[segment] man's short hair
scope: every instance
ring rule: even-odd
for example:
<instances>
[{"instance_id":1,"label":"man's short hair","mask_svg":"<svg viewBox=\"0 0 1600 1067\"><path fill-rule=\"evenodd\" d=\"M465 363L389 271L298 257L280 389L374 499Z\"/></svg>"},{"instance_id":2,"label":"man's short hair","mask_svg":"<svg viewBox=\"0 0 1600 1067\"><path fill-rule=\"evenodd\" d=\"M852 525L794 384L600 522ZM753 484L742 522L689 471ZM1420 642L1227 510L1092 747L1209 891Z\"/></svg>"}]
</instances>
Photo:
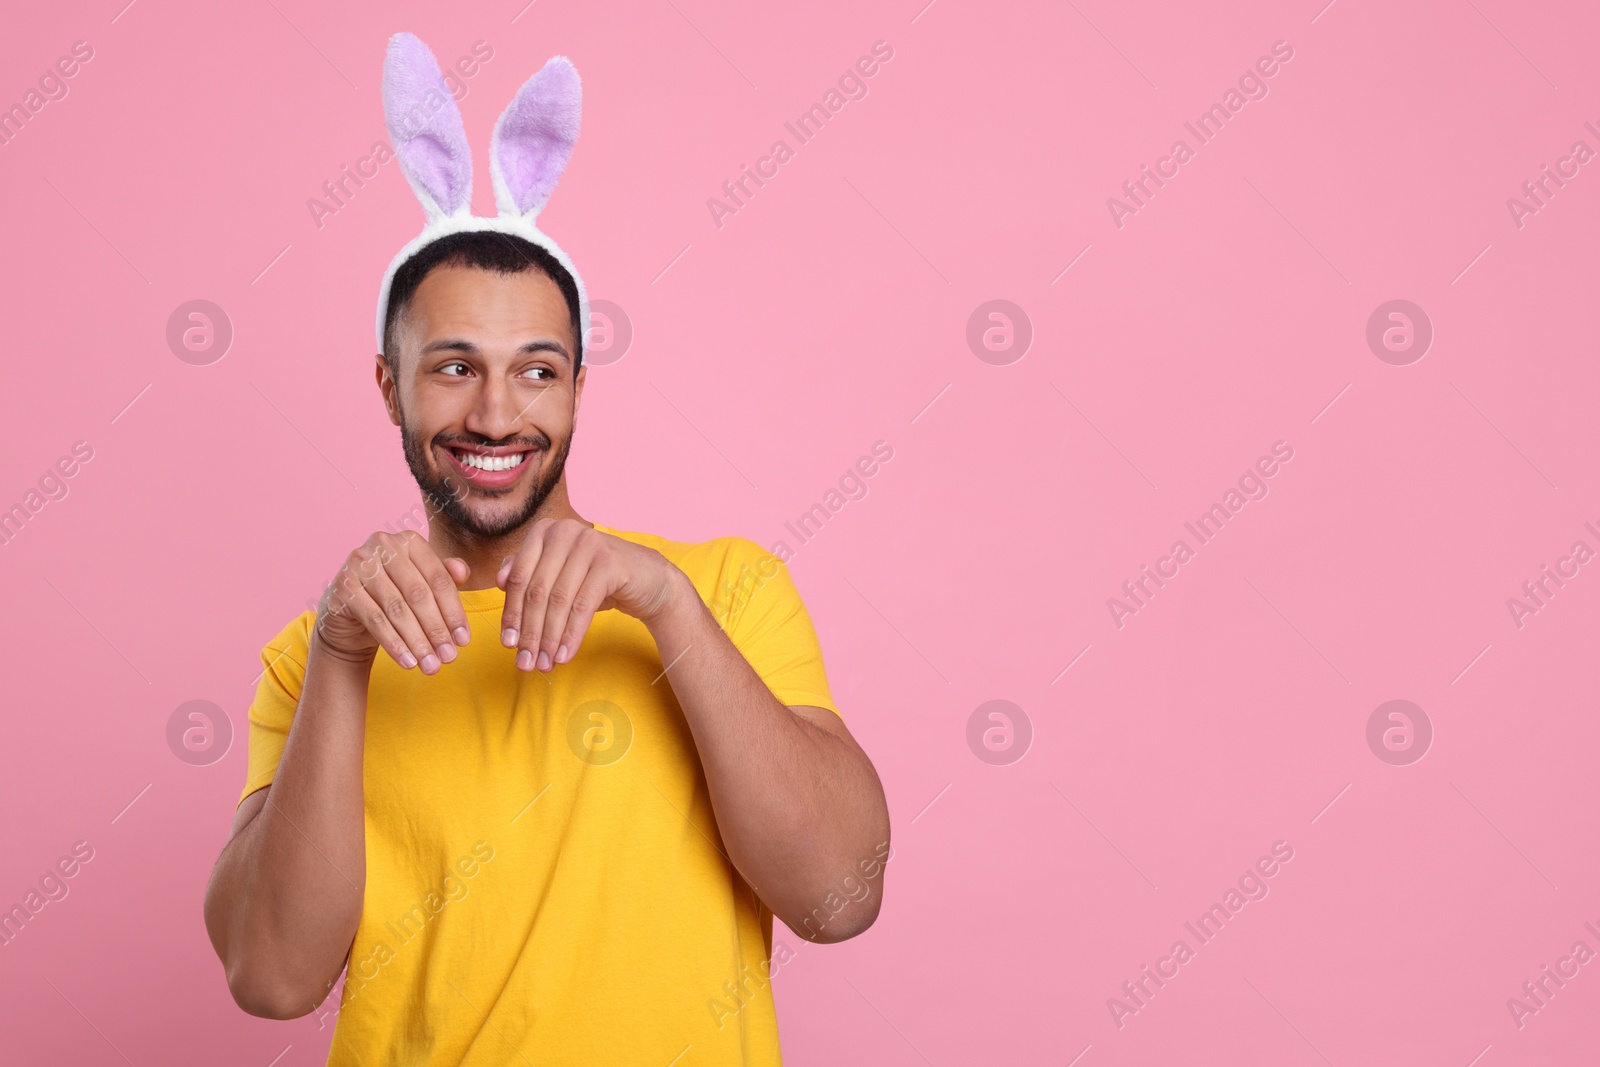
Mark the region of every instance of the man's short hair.
<instances>
[{"instance_id":1,"label":"man's short hair","mask_svg":"<svg viewBox=\"0 0 1600 1067\"><path fill-rule=\"evenodd\" d=\"M580 320L579 299L576 283L566 269L545 249L521 237L493 231L469 231L447 235L424 246L398 269L392 279L385 313L383 354L392 374L399 376L397 324L423 280L435 267L446 266L477 268L504 274L518 274L531 269L539 270L558 285L566 301L576 348L573 364L574 376L582 365L584 330Z\"/></svg>"}]
</instances>

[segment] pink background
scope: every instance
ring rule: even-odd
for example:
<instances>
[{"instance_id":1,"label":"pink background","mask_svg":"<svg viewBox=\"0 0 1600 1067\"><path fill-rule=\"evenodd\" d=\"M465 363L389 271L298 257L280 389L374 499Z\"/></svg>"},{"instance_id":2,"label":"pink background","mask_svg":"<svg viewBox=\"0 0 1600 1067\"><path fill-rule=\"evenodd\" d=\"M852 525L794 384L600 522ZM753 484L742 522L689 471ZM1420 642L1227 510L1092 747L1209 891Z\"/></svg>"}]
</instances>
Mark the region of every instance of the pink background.
<instances>
[{"instance_id":1,"label":"pink background","mask_svg":"<svg viewBox=\"0 0 1600 1067\"><path fill-rule=\"evenodd\" d=\"M1594 651L1600 584L1592 562L1519 628L1506 602L1600 523L1593 302L1600 180L1591 162L1519 229L1505 202L1600 124L1593 7L1471 2L990 5L953 0L756 7L699 0L627 4L204 4L103 1L26 7L0 40L0 103L10 104L79 39L95 56L0 154L6 341L0 508L16 503L81 439L95 455L0 553L0 644L11 653L0 760L0 905L9 908L79 839L96 855L0 955L6 1062L321 1064L332 1026L250 1019L234 1007L201 923L201 896L244 777L243 725L263 643L318 593L348 550L419 499L372 382L374 298L388 258L423 225L420 209L393 162L318 229L305 202L383 137L378 81L386 37L410 29L447 64L482 39L495 50L460 104L477 157L476 209L491 211L487 135L514 88L554 53L570 55L585 80L584 134L541 222L636 330L622 360L593 368L570 467L574 505L589 519L691 541L737 533L770 545L880 439L895 455L793 560L845 716L883 774L896 833L882 918L856 942L799 948L774 981L792 1064L1556 1064L1594 1061L1600 963L1590 963L1519 1029L1506 1001L1600 925ZM1279 439L1295 449L1268 487L1120 629L1106 605ZM1135 215L1115 226L1105 201L1151 163L1280 39L1295 57ZM1279 840L1295 858L1121 1028L1106 1005ZM169 314L192 298L217 302L236 330L227 355L205 367L179 361L164 339ZM222 706L237 734L219 762L191 767L167 748L168 716L196 698ZM1366 345L1368 316L1393 298L1420 304L1436 334L1420 362L1390 366ZM979 360L965 339L969 315L992 298L1018 303L1035 330L1030 350L1006 366ZM814 141L798 147L784 129L879 39L895 54ZM1367 746L1367 719L1391 698L1419 704L1436 734L1424 759L1392 766ZM1035 733L1024 759L991 766L967 746L968 717L996 698L1019 705ZM720 229L705 202L782 136L796 156ZM627 1005L595 1004L596 1026L625 1025Z\"/></svg>"}]
</instances>

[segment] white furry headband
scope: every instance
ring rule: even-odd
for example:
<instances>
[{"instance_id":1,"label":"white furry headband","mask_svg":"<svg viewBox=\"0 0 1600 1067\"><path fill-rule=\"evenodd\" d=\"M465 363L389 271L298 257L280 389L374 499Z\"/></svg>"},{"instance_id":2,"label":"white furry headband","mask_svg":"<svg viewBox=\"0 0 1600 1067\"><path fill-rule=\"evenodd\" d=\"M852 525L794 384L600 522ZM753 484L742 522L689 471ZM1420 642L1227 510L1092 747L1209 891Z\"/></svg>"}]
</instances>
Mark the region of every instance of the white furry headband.
<instances>
[{"instance_id":1,"label":"white furry headband","mask_svg":"<svg viewBox=\"0 0 1600 1067\"><path fill-rule=\"evenodd\" d=\"M582 88L575 68L565 56L556 55L523 84L494 126L490 149L491 170L498 214L492 217L471 214L472 164L461 115L433 53L411 33L399 33L390 39L385 60L382 90L386 125L400 166L424 210L427 226L392 259L381 284L377 313L377 343L383 351L384 323L393 276L403 263L424 246L453 232L490 231L518 236L547 250L573 278L578 292L580 329L588 329L589 303L584 283L566 253L538 228L535 221L565 169L579 131Z\"/></svg>"}]
</instances>

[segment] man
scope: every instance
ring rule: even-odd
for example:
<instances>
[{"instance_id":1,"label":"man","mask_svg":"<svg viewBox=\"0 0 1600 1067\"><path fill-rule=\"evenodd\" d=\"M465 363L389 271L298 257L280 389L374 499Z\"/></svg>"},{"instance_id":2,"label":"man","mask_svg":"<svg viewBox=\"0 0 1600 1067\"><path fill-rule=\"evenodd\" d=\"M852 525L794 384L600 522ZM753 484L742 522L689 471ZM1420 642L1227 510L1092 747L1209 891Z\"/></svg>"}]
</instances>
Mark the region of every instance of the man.
<instances>
[{"instance_id":1,"label":"man","mask_svg":"<svg viewBox=\"0 0 1600 1067\"><path fill-rule=\"evenodd\" d=\"M248 779L205 898L205 921L236 1001L250 1014L285 1019L313 1012L346 970L329 1064L779 1064L771 982L773 915L809 941L837 942L865 930L878 914L890 834L882 785L833 704L812 623L784 566L749 540L732 536L690 545L586 521L570 504L564 470L586 377L582 348L587 299L569 259L523 221L491 226L450 206L438 167L407 166L406 134L439 144L439 129L396 130L389 73L419 42L405 34L392 41L384 89L399 156L433 221L392 265L382 291L376 382L429 510L429 535L376 533L350 554L317 609L293 620L262 651L265 668L250 715ZM496 157L497 201L525 209L512 160ZM512 102L550 101L549 64Z\"/></svg>"}]
</instances>

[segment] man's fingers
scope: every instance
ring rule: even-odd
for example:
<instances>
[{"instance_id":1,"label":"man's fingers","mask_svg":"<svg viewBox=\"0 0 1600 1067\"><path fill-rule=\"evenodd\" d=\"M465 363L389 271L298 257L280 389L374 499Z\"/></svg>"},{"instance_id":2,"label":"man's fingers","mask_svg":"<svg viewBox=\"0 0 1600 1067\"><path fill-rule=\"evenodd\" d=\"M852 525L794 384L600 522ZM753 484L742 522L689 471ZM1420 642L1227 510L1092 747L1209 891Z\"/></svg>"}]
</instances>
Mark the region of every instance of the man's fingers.
<instances>
[{"instance_id":1,"label":"man's fingers","mask_svg":"<svg viewBox=\"0 0 1600 1067\"><path fill-rule=\"evenodd\" d=\"M400 592L438 661L444 664L453 661L457 655L452 629L456 626L464 626L465 617L457 602L453 625L439 601L439 587L448 584L448 596L458 599L454 586L435 558L433 562L434 571L431 579L424 571L428 561L403 554L389 563L386 574ZM418 556L432 551L425 548ZM431 672L424 660L424 670Z\"/></svg>"},{"instance_id":2,"label":"man's fingers","mask_svg":"<svg viewBox=\"0 0 1600 1067\"><path fill-rule=\"evenodd\" d=\"M460 598L455 577L426 541L418 537L408 543L410 559L429 589L429 598L446 631L442 641L434 641L441 658L447 662L455 658L453 644L466 644L470 639L470 629L465 611ZM451 557L463 568L467 567L464 561ZM430 631L430 637L438 637Z\"/></svg>"},{"instance_id":3,"label":"man's fingers","mask_svg":"<svg viewBox=\"0 0 1600 1067\"><path fill-rule=\"evenodd\" d=\"M536 644L528 646L534 652L536 665L540 670L549 671L557 661L570 616L574 609L578 595L594 562L596 549L592 541L579 540L568 552L547 593L545 616Z\"/></svg>"},{"instance_id":4,"label":"man's fingers","mask_svg":"<svg viewBox=\"0 0 1600 1067\"><path fill-rule=\"evenodd\" d=\"M470 640L471 627L457 588L470 577L470 567L464 559L441 560L431 545L413 530L394 534L378 531L349 555L331 585L317 619L318 632L330 649L346 655L371 655L379 646L406 669L420 665L430 675L456 657L456 646Z\"/></svg>"},{"instance_id":5,"label":"man's fingers","mask_svg":"<svg viewBox=\"0 0 1600 1067\"><path fill-rule=\"evenodd\" d=\"M498 584L505 590L505 603L502 619L502 643L507 647L515 647L518 643L524 612L524 596L530 576L543 553L545 527L536 522L529 532L518 554L513 558L509 570L503 562Z\"/></svg>"},{"instance_id":6,"label":"man's fingers","mask_svg":"<svg viewBox=\"0 0 1600 1067\"><path fill-rule=\"evenodd\" d=\"M337 608L335 614L347 613L359 621L385 651L404 668L409 669L416 666L418 662L396 630L389 622L382 609L368 593L363 584L347 572L338 584L329 608Z\"/></svg>"},{"instance_id":7,"label":"man's fingers","mask_svg":"<svg viewBox=\"0 0 1600 1067\"><path fill-rule=\"evenodd\" d=\"M420 665L425 673L433 673L439 669L439 661L432 644L421 627L406 598L391 579L386 568L365 584L366 591Z\"/></svg>"},{"instance_id":8,"label":"man's fingers","mask_svg":"<svg viewBox=\"0 0 1600 1067\"><path fill-rule=\"evenodd\" d=\"M440 561L446 569L455 585L459 586L470 578L470 567L465 560L458 557L449 557Z\"/></svg>"},{"instance_id":9,"label":"man's fingers","mask_svg":"<svg viewBox=\"0 0 1600 1067\"><path fill-rule=\"evenodd\" d=\"M549 669L549 662L540 662L539 653L551 590L564 567L573 543L572 536L563 537L558 534L547 535L536 565L528 578L522 596L522 620L516 664L521 670ZM507 596L509 601L513 594L508 584ZM514 576L521 566L512 571Z\"/></svg>"},{"instance_id":10,"label":"man's fingers","mask_svg":"<svg viewBox=\"0 0 1600 1067\"><path fill-rule=\"evenodd\" d=\"M554 661L559 664L569 662L573 659L600 605L607 599L609 579L602 569L591 564L587 574L573 599L572 608L558 642Z\"/></svg>"}]
</instances>

